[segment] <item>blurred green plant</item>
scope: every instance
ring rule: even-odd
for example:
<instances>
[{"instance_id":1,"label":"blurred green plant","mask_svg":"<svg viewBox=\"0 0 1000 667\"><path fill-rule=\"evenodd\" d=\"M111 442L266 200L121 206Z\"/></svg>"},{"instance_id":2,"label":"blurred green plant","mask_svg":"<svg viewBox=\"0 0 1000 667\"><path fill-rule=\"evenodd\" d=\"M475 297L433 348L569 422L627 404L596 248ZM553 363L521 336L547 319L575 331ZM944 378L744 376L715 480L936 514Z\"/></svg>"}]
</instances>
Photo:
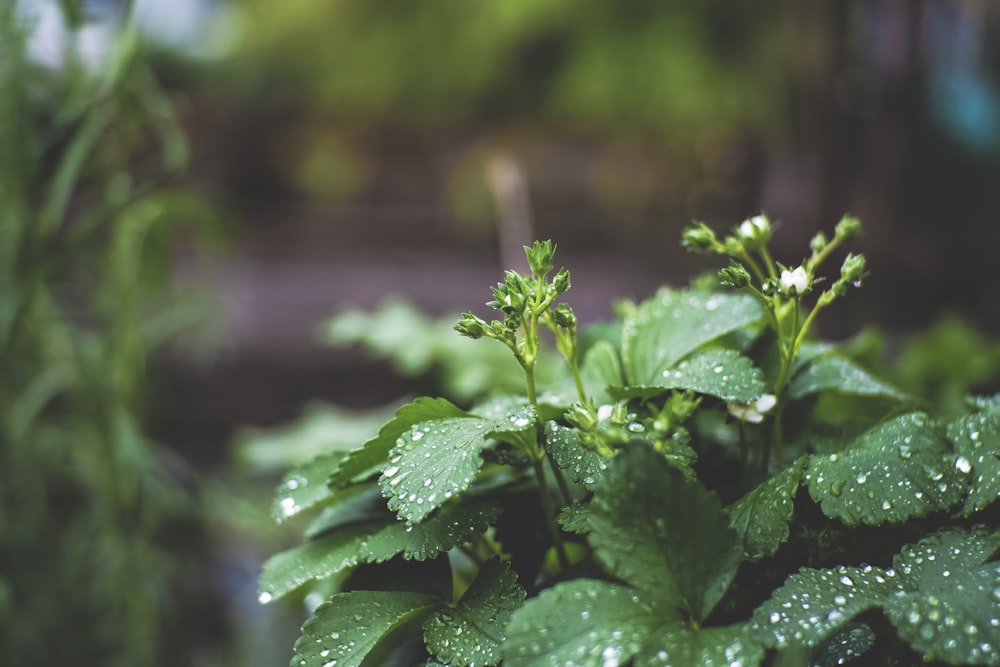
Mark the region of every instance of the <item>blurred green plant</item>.
<instances>
[{"instance_id":1,"label":"blurred green plant","mask_svg":"<svg viewBox=\"0 0 1000 667\"><path fill-rule=\"evenodd\" d=\"M782 85L787 73L788 28L776 2L764 7L758 2L649 3L623 2L580 5L562 0L517 0L496 4L467 3L460 0L438 0L415 4L395 1L381 4L295 0L283 3L253 2L248 6L246 40L231 64L242 74L233 81L266 80L270 100L300 102L371 120L523 116L581 124L620 124L668 133L717 125L760 126L776 122L782 110Z\"/></svg>"},{"instance_id":2,"label":"blurred green plant","mask_svg":"<svg viewBox=\"0 0 1000 667\"><path fill-rule=\"evenodd\" d=\"M148 439L142 426L144 369L149 352L191 321L191 312L174 306L167 277L169 242L181 221L206 222L206 201L175 184L189 153L171 102L146 63L127 15L109 42L104 58L88 61L75 49L77 36L90 20L82 3L62 2L66 42L47 46L64 60L45 64L30 58L37 19L28 3L0 1L0 391L0 664L145 666L191 664L198 645L193 617L180 614L183 599L207 600L200 584L189 580L188 560L198 556L200 508L167 454Z\"/></svg>"}]
</instances>

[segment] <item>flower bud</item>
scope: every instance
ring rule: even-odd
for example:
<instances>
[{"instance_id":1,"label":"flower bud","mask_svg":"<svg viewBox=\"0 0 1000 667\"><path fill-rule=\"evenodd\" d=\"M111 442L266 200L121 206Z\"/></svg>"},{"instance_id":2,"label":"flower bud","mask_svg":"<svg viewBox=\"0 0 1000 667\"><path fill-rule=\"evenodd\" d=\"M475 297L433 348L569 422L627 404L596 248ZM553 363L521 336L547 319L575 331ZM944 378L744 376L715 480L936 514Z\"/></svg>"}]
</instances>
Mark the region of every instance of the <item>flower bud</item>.
<instances>
[{"instance_id":1,"label":"flower bud","mask_svg":"<svg viewBox=\"0 0 1000 667\"><path fill-rule=\"evenodd\" d=\"M571 405L564 416L569 423L584 431L591 431L597 427L599 419L597 413L596 407L580 402Z\"/></svg>"},{"instance_id":2,"label":"flower bud","mask_svg":"<svg viewBox=\"0 0 1000 667\"><path fill-rule=\"evenodd\" d=\"M569 289L571 284L569 271L563 268L558 271L553 280L553 286L556 292L559 294L565 293Z\"/></svg>"},{"instance_id":3,"label":"flower bud","mask_svg":"<svg viewBox=\"0 0 1000 667\"><path fill-rule=\"evenodd\" d=\"M819 232L810 240L810 248L814 255L819 254L827 245L828 241L825 235L821 232Z\"/></svg>"},{"instance_id":4,"label":"flower bud","mask_svg":"<svg viewBox=\"0 0 1000 667\"><path fill-rule=\"evenodd\" d=\"M844 216L838 223L835 229L836 238L841 241L848 240L857 237L861 231L861 224L860 220L852 216Z\"/></svg>"},{"instance_id":5,"label":"flower bud","mask_svg":"<svg viewBox=\"0 0 1000 667\"><path fill-rule=\"evenodd\" d=\"M757 249L763 247L769 239L771 234L771 224L767 217L763 215L758 215L743 221L737 229L737 236L747 249Z\"/></svg>"},{"instance_id":6,"label":"flower bud","mask_svg":"<svg viewBox=\"0 0 1000 667\"><path fill-rule=\"evenodd\" d=\"M841 280L852 285L858 283L864 277L866 265L866 261L864 256L859 254L848 254L845 258L841 268Z\"/></svg>"},{"instance_id":7,"label":"flower bud","mask_svg":"<svg viewBox=\"0 0 1000 667\"><path fill-rule=\"evenodd\" d=\"M699 222L683 231L682 238L682 246L690 251L703 253L712 251L716 249L718 245L718 241L713 230L703 223Z\"/></svg>"},{"instance_id":8,"label":"flower bud","mask_svg":"<svg viewBox=\"0 0 1000 667\"><path fill-rule=\"evenodd\" d=\"M567 329L575 329L577 323L577 319L570 306L564 303L559 303L553 311L553 319L557 326Z\"/></svg>"},{"instance_id":9,"label":"flower bud","mask_svg":"<svg viewBox=\"0 0 1000 667\"><path fill-rule=\"evenodd\" d=\"M803 267L799 266L792 270L785 269L781 272L780 279L780 284L781 292L788 296L798 296L804 294L809 286L810 280L808 275Z\"/></svg>"},{"instance_id":10,"label":"flower bud","mask_svg":"<svg viewBox=\"0 0 1000 667\"><path fill-rule=\"evenodd\" d=\"M478 339L487 334L488 327L485 321L471 313L464 313L459 321L454 326L454 330L461 335L474 339Z\"/></svg>"},{"instance_id":11,"label":"flower bud","mask_svg":"<svg viewBox=\"0 0 1000 667\"><path fill-rule=\"evenodd\" d=\"M722 284L736 288L740 288L748 286L751 281L751 276L745 267L741 264L731 259L729 267L720 270L718 274Z\"/></svg>"},{"instance_id":12,"label":"flower bud","mask_svg":"<svg viewBox=\"0 0 1000 667\"><path fill-rule=\"evenodd\" d=\"M529 267L534 274L540 276L544 276L553 270L553 259L555 251L555 245L550 241L535 241L530 248L526 246L524 248Z\"/></svg>"}]
</instances>

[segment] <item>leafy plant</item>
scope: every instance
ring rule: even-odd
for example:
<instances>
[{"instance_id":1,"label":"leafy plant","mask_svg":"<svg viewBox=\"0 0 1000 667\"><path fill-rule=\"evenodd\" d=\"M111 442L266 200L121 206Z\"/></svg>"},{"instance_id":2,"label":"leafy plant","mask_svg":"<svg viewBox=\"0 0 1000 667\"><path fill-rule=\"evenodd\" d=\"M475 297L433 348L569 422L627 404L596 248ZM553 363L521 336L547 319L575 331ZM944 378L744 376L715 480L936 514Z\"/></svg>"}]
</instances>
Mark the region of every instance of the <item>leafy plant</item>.
<instances>
[{"instance_id":1,"label":"leafy plant","mask_svg":"<svg viewBox=\"0 0 1000 667\"><path fill-rule=\"evenodd\" d=\"M463 408L444 398L421 397L401 407L373 438L351 452L331 452L288 472L279 488L273 515L279 522L313 512L305 543L268 560L259 579L261 602L320 591L325 599L304 625L291 665L333 667L367 664L652 666L844 664L864 655L869 664L902 665L921 659L956 665L1000 665L1000 536L996 520L1000 450L1000 399L970 396L960 416L935 417L935 406L869 371L841 345L817 341L809 333L819 312L860 285L867 273L864 256L847 252L836 276L825 282L820 270L861 230L856 218L842 218L832 238L816 235L805 260L794 266L780 265L769 253L771 222L757 215L721 238L703 223L688 228L682 240L689 249L729 258L718 283L685 289L663 288L644 302L619 304L617 321L594 326L583 336L571 307L559 301L571 286L568 270L554 271L554 244L541 241L526 249L530 274L508 271L493 291L491 322L467 312L454 327L465 338L495 340L514 357L523 375L523 393L494 393ZM562 358L562 374L539 383L536 366L544 355Z\"/></svg>"}]
</instances>

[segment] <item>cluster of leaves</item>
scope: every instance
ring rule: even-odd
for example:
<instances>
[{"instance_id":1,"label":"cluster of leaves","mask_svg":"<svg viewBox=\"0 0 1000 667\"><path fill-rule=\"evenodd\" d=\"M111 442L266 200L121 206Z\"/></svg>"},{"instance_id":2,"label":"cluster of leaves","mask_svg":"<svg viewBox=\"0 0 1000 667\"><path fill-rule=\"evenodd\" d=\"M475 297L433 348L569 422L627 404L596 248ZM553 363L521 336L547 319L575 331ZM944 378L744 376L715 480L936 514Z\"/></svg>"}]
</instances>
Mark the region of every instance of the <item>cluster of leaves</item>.
<instances>
[{"instance_id":1,"label":"cluster of leaves","mask_svg":"<svg viewBox=\"0 0 1000 667\"><path fill-rule=\"evenodd\" d=\"M199 507L180 484L165 473L140 419L146 354L191 317L169 306L165 277L168 222L208 208L200 198L167 186L183 166L187 149L169 98L149 69L128 19L108 43L108 57L98 65L84 63L74 49L78 32L90 19L87 3L0 3L0 376L0 664L190 665L198 644L178 609L205 595L185 581L185 561L198 562ZM66 22L66 44L47 43L49 55L66 53L59 65L32 60L35 19L49 9Z\"/></svg>"},{"instance_id":2,"label":"cluster of leaves","mask_svg":"<svg viewBox=\"0 0 1000 667\"><path fill-rule=\"evenodd\" d=\"M861 283L864 257L847 254L839 277L821 292L820 265L861 229L856 219L844 218L832 239L817 235L808 258L795 268L779 265L767 253L771 224L762 216L749 219L722 240L702 224L684 234L687 247L732 258L720 274L724 287L663 288L645 302L621 304L618 319L579 337L572 309L555 301L569 288L569 272L553 270L551 242L526 248L531 275L508 272L489 303L503 316L490 322L466 313L455 327L465 337L496 339L512 353L524 373L525 393L490 395L465 409L443 398L421 397L401 407L372 440L350 452L331 452L288 472L279 488L272 513L279 522L310 511L305 543L266 561L260 580L261 602L308 592L307 600L319 600L296 643L292 665L326 667L367 664L536 666L844 664L864 654L875 664L910 664L920 659L951 664L1000 665L1000 531L995 530L1000 482L1000 399L970 398L959 416L935 417L932 407L870 372L838 346L814 341L807 334L817 312ZM565 363L563 377L538 384L534 371L547 329Z\"/></svg>"}]
</instances>

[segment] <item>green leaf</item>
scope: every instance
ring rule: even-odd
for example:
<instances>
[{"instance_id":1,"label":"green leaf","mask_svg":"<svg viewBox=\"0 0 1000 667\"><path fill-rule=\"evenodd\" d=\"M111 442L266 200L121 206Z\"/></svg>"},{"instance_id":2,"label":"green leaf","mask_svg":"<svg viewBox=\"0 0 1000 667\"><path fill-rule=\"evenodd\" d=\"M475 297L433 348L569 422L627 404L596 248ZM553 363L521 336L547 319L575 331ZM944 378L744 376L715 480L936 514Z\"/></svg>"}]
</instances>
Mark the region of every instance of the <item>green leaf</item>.
<instances>
[{"instance_id":1,"label":"green leaf","mask_svg":"<svg viewBox=\"0 0 1000 667\"><path fill-rule=\"evenodd\" d=\"M595 451L585 448L580 439L580 434L577 429L565 427L553 422L547 422L546 427L546 448L556 464L572 481L592 490L606 470L610 460Z\"/></svg>"},{"instance_id":2,"label":"green leaf","mask_svg":"<svg viewBox=\"0 0 1000 667\"><path fill-rule=\"evenodd\" d=\"M741 550L737 534L733 531L717 497L693 481L649 447L635 445L617 457L598 486L591 502L591 532L588 538L597 558L611 573L649 595L651 599L666 606L685 610L699 622L705 618L726 591L738 567Z\"/></svg>"},{"instance_id":3,"label":"green leaf","mask_svg":"<svg viewBox=\"0 0 1000 667\"><path fill-rule=\"evenodd\" d=\"M362 562L365 554L364 543L367 538L392 522L391 516L386 518L360 522L348 525L298 546L274 555L265 562L259 580L259 601L266 603L290 593L310 581L327 577Z\"/></svg>"},{"instance_id":4,"label":"green leaf","mask_svg":"<svg viewBox=\"0 0 1000 667\"><path fill-rule=\"evenodd\" d=\"M747 403L760 397L765 388L763 373L753 365L751 360L736 350L721 348L712 348L696 352L676 365L664 371L661 377L649 384L610 387L610 394L614 399L631 398L651 398L672 389L683 389L717 397L723 400Z\"/></svg>"},{"instance_id":5,"label":"green leaf","mask_svg":"<svg viewBox=\"0 0 1000 667\"><path fill-rule=\"evenodd\" d=\"M585 534L590 532L590 519L591 513L589 504L581 503L574 503L563 508L556 520L562 528L568 532L579 534Z\"/></svg>"},{"instance_id":6,"label":"green leaf","mask_svg":"<svg viewBox=\"0 0 1000 667\"><path fill-rule=\"evenodd\" d=\"M948 452L941 429L925 414L913 411L881 424L860 435L847 450L829 455L811 457L806 477L810 494L827 516L840 519L847 525L897 523L951 508L961 500L965 486L965 471L955 466L955 457Z\"/></svg>"},{"instance_id":7,"label":"green leaf","mask_svg":"<svg viewBox=\"0 0 1000 667\"><path fill-rule=\"evenodd\" d=\"M420 622L442 604L438 598L418 593L391 591L357 591L337 594L316 609L315 614L304 624L301 635L294 645L295 656L289 667L358 667L377 644L391 632L407 624Z\"/></svg>"},{"instance_id":8,"label":"green leaf","mask_svg":"<svg viewBox=\"0 0 1000 667\"><path fill-rule=\"evenodd\" d=\"M883 397L902 401L911 400L910 396L889 384L878 379L849 358L835 354L824 354L814 359L797 372L788 385L788 396L793 400L812 394L828 391L859 396Z\"/></svg>"},{"instance_id":9,"label":"green leaf","mask_svg":"<svg viewBox=\"0 0 1000 667\"><path fill-rule=\"evenodd\" d=\"M754 612L751 622L752 626L768 647L783 648L792 644L815 646L823 641L861 612L881 605L886 598L901 589L901 583L894 572L870 566L858 567L841 567L823 570L804 568L789 577L783 585L773 592L770 598Z\"/></svg>"},{"instance_id":10,"label":"green leaf","mask_svg":"<svg viewBox=\"0 0 1000 667\"><path fill-rule=\"evenodd\" d=\"M542 592L538 597L529 600L514 613L507 627L507 638L503 645L504 667L549 667L553 665L573 665L577 667L603 667L625 663L638 652L647 639L664 621L628 587L599 580L579 579L559 584Z\"/></svg>"},{"instance_id":11,"label":"green leaf","mask_svg":"<svg viewBox=\"0 0 1000 667\"><path fill-rule=\"evenodd\" d=\"M995 406L957 420L948 426L947 432L957 454L956 465L960 470L969 470L970 489L963 508L963 514L967 516L976 511L982 510L1000 497L1000 407Z\"/></svg>"},{"instance_id":12,"label":"green leaf","mask_svg":"<svg viewBox=\"0 0 1000 667\"><path fill-rule=\"evenodd\" d=\"M483 464L480 452L488 444L487 437L498 433L509 434L522 433L534 427L536 417L529 407L492 421L470 416L439 419L418 423L398 437L396 447L391 451L388 462L383 468L380 486L390 508L402 519L410 524L417 523L453 496L466 490Z\"/></svg>"},{"instance_id":13,"label":"green leaf","mask_svg":"<svg viewBox=\"0 0 1000 667\"><path fill-rule=\"evenodd\" d=\"M725 666L756 667L764 657L765 649L745 624L710 628L695 628L686 622L674 622L666 625L659 629L636 658L634 667L696 667Z\"/></svg>"},{"instance_id":14,"label":"green leaf","mask_svg":"<svg viewBox=\"0 0 1000 667\"><path fill-rule=\"evenodd\" d=\"M764 315L762 305L750 295L683 291L663 288L655 296L641 304L629 314L623 325L622 340L622 358L625 377L630 385L653 386L662 381L664 372L699 347L736 329L760 321Z\"/></svg>"},{"instance_id":15,"label":"green leaf","mask_svg":"<svg viewBox=\"0 0 1000 667\"><path fill-rule=\"evenodd\" d=\"M331 576L347 568L366 562L383 562L398 555L406 559L424 560L468 542L478 534L485 532L499 514L499 509L482 503L468 503L451 506L422 523L409 527L388 515L338 526L304 544L277 554L265 562L260 579L260 594L262 603L284 596L310 581Z\"/></svg>"},{"instance_id":16,"label":"green leaf","mask_svg":"<svg viewBox=\"0 0 1000 667\"><path fill-rule=\"evenodd\" d=\"M762 372L754 366L750 359L735 350L720 348L715 348L698 352L662 373L662 377L650 384L663 389L683 389L714 396L727 401L750 402L760 397L765 388Z\"/></svg>"},{"instance_id":17,"label":"green leaf","mask_svg":"<svg viewBox=\"0 0 1000 667\"><path fill-rule=\"evenodd\" d=\"M393 419L382 426L377 436L365 443L363 447L351 452L331 475L328 484L333 488L343 487L360 475L369 474L384 463L397 440L401 436L417 423L438 419L465 416L465 412L443 398L420 397L414 401L399 408Z\"/></svg>"},{"instance_id":18,"label":"green leaf","mask_svg":"<svg viewBox=\"0 0 1000 667\"><path fill-rule=\"evenodd\" d=\"M525 592L518 582L516 574L510 570L509 565L496 558L486 563L456 605L443 609L428 619L424 626L424 637L428 648L440 661L453 665L497 665L501 657L501 646L505 638L505 629L514 611L521 606L525 597Z\"/></svg>"},{"instance_id":19,"label":"green leaf","mask_svg":"<svg viewBox=\"0 0 1000 667\"><path fill-rule=\"evenodd\" d=\"M607 387L622 384L623 380L621 364L617 351L613 345L606 341L598 341L591 346L584 355L581 365L581 378L588 393L597 403L602 403L608 400Z\"/></svg>"},{"instance_id":20,"label":"green leaf","mask_svg":"<svg viewBox=\"0 0 1000 667\"><path fill-rule=\"evenodd\" d=\"M406 559L423 560L471 541L475 536L485 532L500 514L499 508L480 502L472 502L445 507L438 513L419 524L407 525L396 520L367 538L363 560L375 562L382 562L400 554Z\"/></svg>"},{"instance_id":21,"label":"green leaf","mask_svg":"<svg viewBox=\"0 0 1000 667\"><path fill-rule=\"evenodd\" d=\"M875 645L877 637L871 627L863 623L850 623L833 633L813 651L811 658L813 667L836 667L844 664L865 653Z\"/></svg>"},{"instance_id":22,"label":"green leaf","mask_svg":"<svg viewBox=\"0 0 1000 667\"><path fill-rule=\"evenodd\" d=\"M1000 561L984 562L1000 549L1000 531L980 527L971 530L959 529L945 529L903 548L894 560L894 567L907 590L888 599L883 609L901 637L928 660L943 660L952 664L1000 665Z\"/></svg>"},{"instance_id":23,"label":"green leaf","mask_svg":"<svg viewBox=\"0 0 1000 667\"><path fill-rule=\"evenodd\" d=\"M333 496L333 492L326 483L331 471L335 469L345 455L342 451L320 456L305 464L298 466L285 474L276 492L276 497L272 506L272 517L279 523L306 510L316 507Z\"/></svg>"},{"instance_id":24,"label":"green leaf","mask_svg":"<svg viewBox=\"0 0 1000 667\"><path fill-rule=\"evenodd\" d=\"M794 511L794 499L805 472L806 458L802 457L787 469L771 477L728 508L730 523L742 541L744 557L750 561L756 561L775 554L780 545L789 538L789 527Z\"/></svg>"}]
</instances>

